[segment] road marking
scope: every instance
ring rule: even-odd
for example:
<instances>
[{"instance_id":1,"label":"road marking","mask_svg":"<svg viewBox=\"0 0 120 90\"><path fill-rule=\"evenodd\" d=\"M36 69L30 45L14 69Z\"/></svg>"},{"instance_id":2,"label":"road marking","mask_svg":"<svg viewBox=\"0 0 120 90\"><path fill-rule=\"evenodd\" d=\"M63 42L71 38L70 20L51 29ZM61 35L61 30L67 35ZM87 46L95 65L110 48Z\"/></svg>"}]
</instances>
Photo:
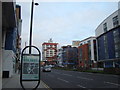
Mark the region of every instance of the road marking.
<instances>
[{"instance_id":1,"label":"road marking","mask_svg":"<svg viewBox=\"0 0 120 90\"><path fill-rule=\"evenodd\" d=\"M53 73L60 74L61 76L61 74L57 72L53 72Z\"/></svg>"},{"instance_id":2,"label":"road marking","mask_svg":"<svg viewBox=\"0 0 120 90\"><path fill-rule=\"evenodd\" d=\"M69 83L69 81L59 78L56 78L67 83Z\"/></svg>"},{"instance_id":3,"label":"road marking","mask_svg":"<svg viewBox=\"0 0 120 90\"><path fill-rule=\"evenodd\" d=\"M82 72L77 72L80 73L84 73Z\"/></svg>"},{"instance_id":4,"label":"road marking","mask_svg":"<svg viewBox=\"0 0 120 90\"><path fill-rule=\"evenodd\" d=\"M48 76L53 77L55 76L51 75L47 74L49 75Z\"/></svg>"},{"instance_id":5,"label":"road marking","mask_svg":"<svg viewBox=\"0 0 120 90\"><path fill-rule=\"evenodd\" d=\"M42 82L44 86L45 87L49 90L52 90L50 87L41 80L41 84Z\"/></svg>"},{"instance_id":6,"label":"road marking","mask_svg":"<svg viewBox=\"0 0 120 90\"><path fill-rule=\"evenodd\" d=\"M88 80L93 80L93 79L82 77L76 77L78 78Z\"/></svg>"},{"instance_id":7,"label":"road marking","mask_svg":"<svg viewBox=\"0 0 120 90\"><path fill-rule=\"evenodd\" d=\"M118 77L118 75L113 75L114 77Z\"/></svg>"},{"instance_id":8,"label":"road marking","mask_svg":"<svg viewBox=\"0 0 120 90\"><path fill-rule=\"evenodd\" d=\"M86 87L79 85L76 86L83 88L87 88Z\"/></svg>"},{"instance_id":9,"label":"road marking","mask_svg":"<svg viewBox=\"0 0 120 90\"><path fill-rule=\"evenodd\" d=\"M104 83L110 84L118 86L120 86L120 84L109 82L105 82L104 80Z\"/></svg>"},{"instance_id":10,"label":"road marking","mask_svg":"<svg viewBox=\"0 0 120 90\"><path fill-rule=\"evenodd\" d=\"M64 74L61 75L71 76L73 75L71 75L62 73Z\"/></svg>"},{"instance_id":11,"label":"road marking","mask_svg":"<svg viewBox=\"0 0 120 90\"><path fill-rule=\"evenodd\" d=\"M94 74L92 73L85 73L88 74Z\"/></svg>"}]
</instances>

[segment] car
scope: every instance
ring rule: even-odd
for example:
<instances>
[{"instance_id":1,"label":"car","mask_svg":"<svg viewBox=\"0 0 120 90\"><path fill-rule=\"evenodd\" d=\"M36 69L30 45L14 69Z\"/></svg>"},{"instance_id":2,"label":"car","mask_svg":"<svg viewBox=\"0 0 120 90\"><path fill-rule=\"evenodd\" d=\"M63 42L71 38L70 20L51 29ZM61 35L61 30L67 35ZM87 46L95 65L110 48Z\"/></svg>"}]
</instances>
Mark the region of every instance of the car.
<instances>
[{"instance_id":1,"label":"car","mask_svg":"<svg viewBox=\"0 0 120 90\"><path fill-rule=\"evenodd\" d=\"M50 65L48 66L52 68L52 65Z\"/></svg>"},{"instance_id":2,"label":"car","mask_svg":"<svg viewBox=\"0 0 120 90\"><path fill-rule=\"evenodd\" d=\"M44 72L51 72L51 67L49 66L44 66L42 70Z\"/></svg>"},{"instance_id":3,"label":"car","mask_svg":"<svg viewBox=\"0 0 120 90\"><path fill-rule=\"evenodd\" d=\"M59 67L65 67L63 65L59 65Z\"/></svg>"}]
</instances>

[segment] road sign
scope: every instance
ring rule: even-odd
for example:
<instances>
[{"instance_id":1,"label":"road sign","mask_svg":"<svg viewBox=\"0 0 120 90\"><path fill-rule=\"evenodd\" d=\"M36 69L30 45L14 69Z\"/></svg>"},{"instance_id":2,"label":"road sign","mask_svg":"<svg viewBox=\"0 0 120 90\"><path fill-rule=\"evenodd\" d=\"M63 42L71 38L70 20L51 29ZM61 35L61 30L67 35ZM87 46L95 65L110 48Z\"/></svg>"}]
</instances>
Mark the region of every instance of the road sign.
<instances>
[{"instance_id":1,"label":"road sign","mask_svg":"<svg viewBox=\"0 0 120 90\"><path fill-rule=\"evenodd\" d=\"M39 60L39 55L35 54L30 54L32 55L27 54L23 54L23 59L22 72L22 80L39 80L39 63L40 65Z\"/></svg>"},{"instance_id":2,"label":"road sign","mask_svg":"<svg viewBox=\"0 0 120 90\"><path fill-rule=\"evenodd\" d=\"M35 86L34 90L37 90L35 89L39 86L40 82L40 64L41 54L39 49L35 46L27 46L22 50L21 59L21 68L20 79L20 83L23 89L24 90L25 90L24 86L22 82L25 81L38 81L37 85ZM23 53L25 52L27 48L31 48L31 47L37 50L38 52L38 54L34 54L28 53L30 54Z\"/></svg>"}]
</instances>

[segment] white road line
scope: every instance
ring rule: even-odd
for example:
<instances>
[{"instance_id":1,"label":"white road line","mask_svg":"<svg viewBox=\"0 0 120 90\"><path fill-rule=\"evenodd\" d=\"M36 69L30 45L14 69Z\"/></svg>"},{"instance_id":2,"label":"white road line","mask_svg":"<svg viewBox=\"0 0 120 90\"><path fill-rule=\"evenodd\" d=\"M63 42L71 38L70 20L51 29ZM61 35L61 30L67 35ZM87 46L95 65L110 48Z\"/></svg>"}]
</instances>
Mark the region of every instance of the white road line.
<instances>
[{"instance_id":1,"label":"white road line","mask_svg":"<svg viewBox=\"0 0 120 90\"><path fill-rule=\"evenodd\" d=\"M54 77L53 75L49 75L47 76Z\"/></svg>"},{"instance_id":2,"label":"white road line","mask_svg":"<svg viewBox=\"0 0 120 90\"><path fill-rule=\"evenodd\" d=\"M54 73L61 75L71 76L73 75L66 74L62 73L64 74L61 73L55 72Z\"/></svg>"},{"instance_id":3,"label":"white road line","mask_svg":"<svg viewBox=\"0 0 120 90\"><path fill-rule=\"evenodd\" d=\"M67 83L69 83L69 81L59 78L56 78Z\"/></svg>"},{"instance_id":4,"label":"white road line","mask_svg":"<svg viewBox=\"0 0 120 90\"><path fill-rule=\"evenodd\" d=\"M118 77L118 75L113 75L114 77Z\"/></svg>"},{"instance_id":5,"label":"white road line","mask_svg":"<svg viewBox=\"0 0 120 90\"><path fill-rule=\"evenodd\" d=\"M71 76L73 75L71 75L62 73L64 74L61 75Z\"/></svg>"},{"instance_id":6,"label":"white road line","mask_svg":"<svg viewBox=\"0 0 120 90\"><path fill-rule=\"evenodd\" d=\"M86 87L79 85L76 86L83 88L87 88Z\"/></svg>"},{"instance_id":7,"label":"white road line","mask_svg":"<svg viewBox=\"0 0 120 90\"><path fill-rule=\"evenodd\" d=\"M92 73L85 73L88 74L94 74Z\"/></svg>"},{"instance_id":8,"label":"white road line","mask_svg":"<svg viewBox=\"0 0 120 90\"><path fill-rule=\"evenodd\" d=\"M79 73L83 73L81 72L76 72Z\"/></svg>"},{"instance_id":9,"label":"white road line","mask_svg":"<svg viewBox=\"0 0 120 90\"><path fill-rule=\"evenodd\" d=\"M57 72L53 72L53 73L60 74L61 76L61 74Z\"/></svg>"},{"instance_id":10,"label":"white road line","mask_svg":"<svg viewBox=\"0 0 120 90\"><path fill-rule=\"evenodd\" d=\"M93 80L93 79L82 77L76 77L78 78L88 80Z\"/></svg>"},{"instance_id":11,"label":"white road line","mask_svg":"<svg viewBox=\"0 0 120 90\"><path fill-rule=\"evenodd\" d=\"M104 83L110 84L118 86L120 86L120 84L109 82L105 82L104 80Z\"/></svg>"}]
</instances>

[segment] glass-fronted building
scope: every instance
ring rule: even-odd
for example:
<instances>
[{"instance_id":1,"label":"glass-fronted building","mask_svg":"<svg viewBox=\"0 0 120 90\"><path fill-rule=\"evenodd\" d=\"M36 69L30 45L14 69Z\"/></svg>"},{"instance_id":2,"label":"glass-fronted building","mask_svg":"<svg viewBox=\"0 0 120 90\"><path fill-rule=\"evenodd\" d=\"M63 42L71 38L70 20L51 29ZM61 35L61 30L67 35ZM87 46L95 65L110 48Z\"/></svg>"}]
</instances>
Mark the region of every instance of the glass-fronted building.
<instances>
[{"instance_id":1,"label":"glass-fronted building","mask_svg":"<svg viewBox=\"0 0 120 90\"><path fill-rule=\"evenodd\" d=\"M97 41L97 46L98 56L97 54L98 58L97 57L98 61L98 66L101 67L107 68L114 67L120 67L120 9L118 10L113 13L102 22L97 28L95 32L96 33Z\"/></svg>"}]
</instances>

